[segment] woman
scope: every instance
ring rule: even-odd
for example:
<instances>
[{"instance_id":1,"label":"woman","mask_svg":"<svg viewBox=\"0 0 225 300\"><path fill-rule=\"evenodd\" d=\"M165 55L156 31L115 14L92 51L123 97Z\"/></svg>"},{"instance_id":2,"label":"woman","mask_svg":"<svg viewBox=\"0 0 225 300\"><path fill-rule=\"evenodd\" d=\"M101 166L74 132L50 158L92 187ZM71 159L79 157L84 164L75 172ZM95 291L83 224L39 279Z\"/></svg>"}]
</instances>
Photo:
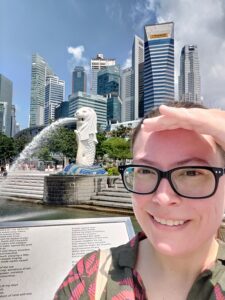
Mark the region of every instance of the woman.
<instances>
[{"instance_id":1,"label":"woman","mask_svg":"<svg viewBox=\"0 0 225 300\"><path fill-rule=\"evenodd\" d=\"M182 300L187 299L220 300L225 299L225 244L217 239L217 233L223 218L225 207L225 112L213 109L205 109L198 104L175 102L172 107L163 105L157 110L147 116L136 129L133 135L133 165L119 166L125 187L133 193L132 197L134 213L143 231L136 236L130 243L111 249L110 257L112 258L109 268L104 270L104 263L99 267L100 250L87 255L77 263L63 283L56 294L54 299L96 299L96 292L99 288L99 280L96 287L96 280L100 274L99 269L107 274L107 280L98 299L118 299Z\"/></svg>"}]
</instances>

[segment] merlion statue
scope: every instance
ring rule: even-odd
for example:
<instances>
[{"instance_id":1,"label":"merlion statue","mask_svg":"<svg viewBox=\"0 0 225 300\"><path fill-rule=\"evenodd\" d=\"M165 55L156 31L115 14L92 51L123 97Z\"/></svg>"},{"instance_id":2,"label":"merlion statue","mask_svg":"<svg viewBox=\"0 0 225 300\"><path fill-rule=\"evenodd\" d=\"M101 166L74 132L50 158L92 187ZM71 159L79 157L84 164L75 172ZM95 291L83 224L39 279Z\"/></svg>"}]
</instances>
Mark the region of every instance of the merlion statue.
<instances>
[{"instance_id":1,"label":"merlion statue","mask_svg":"<svg viewBox=\"0 0 225 300\"><path fill-rule=\"evenodd\" d=\"M94 164L96 145L98 143L96 138L97 128L97 117L95 112L92 108L86 107L82 107L76 111L75 116L74 114L77 125L77 129L75 130L78 147L76 159L76 164L75 161L71 161L70 164L65 167L63 171L58 174L60 175L83 175L81 176L90 175L106 175L107 171L101 166L97 164Z\"/></svg>"},{"instance_id":2,"label":"merlion statue","mask_svg":"<svg viewBox=\"0 0 225 300\"><path fill-rule=\"evenodd\" d=\"M77 126L77 130L75 130L78 148L77 152L76 161L76 165L87 166L91 166L94 164L96 145L98 142L96 137L97 129L97 117L95 112L92 108L88 107L82 107L76 111L75 115L74 115L76 120Z\"/></svg>"}]
</instances>

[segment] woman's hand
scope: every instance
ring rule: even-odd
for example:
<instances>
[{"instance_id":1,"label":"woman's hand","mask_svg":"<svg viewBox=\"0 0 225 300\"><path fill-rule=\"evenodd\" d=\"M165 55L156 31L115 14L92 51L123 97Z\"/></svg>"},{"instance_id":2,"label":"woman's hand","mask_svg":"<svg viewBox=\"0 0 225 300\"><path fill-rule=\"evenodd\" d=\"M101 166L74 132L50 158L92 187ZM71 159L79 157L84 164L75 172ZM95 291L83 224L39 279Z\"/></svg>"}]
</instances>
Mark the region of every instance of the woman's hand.
<instances>
[{"instance_id":1,"label":"woman's hand","mask_svg":"<svg viewBox=\"0 0 225 300\"><path fill-rule=\"evenodd\" d=\"M143 123L143 129L147 131L156 131L169 130L181 128L194 131L201 134L211 135L220 146L225 150L225 111L217 109L187 108L179 108L171 107L164 105L160 105L159 110L161 115L157 117L145 119Z\"/></svg>"}]
</instances>

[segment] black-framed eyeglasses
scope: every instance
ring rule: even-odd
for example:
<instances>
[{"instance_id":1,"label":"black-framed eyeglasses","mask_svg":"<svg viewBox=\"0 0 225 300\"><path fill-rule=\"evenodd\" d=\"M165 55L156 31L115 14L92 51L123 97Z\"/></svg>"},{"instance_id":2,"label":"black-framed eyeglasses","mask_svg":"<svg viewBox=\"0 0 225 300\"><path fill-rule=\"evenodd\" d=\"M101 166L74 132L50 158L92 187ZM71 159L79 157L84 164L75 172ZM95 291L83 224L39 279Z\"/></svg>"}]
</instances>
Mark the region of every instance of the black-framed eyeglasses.
<instances>
[{"instance_id":1,"label":"black-framed eyeglasses","mask_svg":"<svg viewBox=\"0 0 225 300\"><path fill-rule=\"evenodd\" d=\"M119 166L119 171L121 174L124 186L129 191L136 194L142 194L142 195L154 193L157 189L160 183L161 179L166 178L169 182L171 187L178 195L186 198L197 199L201 199L210 197L216 192L218 185L220 177L225 174L225 169L216 167L202 166L187 166L174 168L167 171L162 171L156 168L148 166L131 164L132 165L127 165Z\"/></svg>"}]
</instances>

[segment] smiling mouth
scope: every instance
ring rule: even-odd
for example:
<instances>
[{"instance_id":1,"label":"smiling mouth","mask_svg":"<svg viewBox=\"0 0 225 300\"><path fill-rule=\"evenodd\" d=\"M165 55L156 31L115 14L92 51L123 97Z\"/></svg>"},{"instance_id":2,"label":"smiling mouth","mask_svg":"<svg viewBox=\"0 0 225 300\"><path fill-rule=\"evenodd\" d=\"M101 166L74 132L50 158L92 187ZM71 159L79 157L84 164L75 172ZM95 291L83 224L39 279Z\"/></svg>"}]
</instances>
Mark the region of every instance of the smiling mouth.
<instances>
[{"instance_id":1,"label":"smiling mouth","mask_svg":"<svg viewBox=\"0 0 225 300\"><path fill-rule=\"evenodd\" d=\"M160 224L162 225L173 226L179 226L184 224L189 221L179 220L177 220L163 219L152 216L151 216L154 220L155 221Z\"/></svg>"}]
</instances>

